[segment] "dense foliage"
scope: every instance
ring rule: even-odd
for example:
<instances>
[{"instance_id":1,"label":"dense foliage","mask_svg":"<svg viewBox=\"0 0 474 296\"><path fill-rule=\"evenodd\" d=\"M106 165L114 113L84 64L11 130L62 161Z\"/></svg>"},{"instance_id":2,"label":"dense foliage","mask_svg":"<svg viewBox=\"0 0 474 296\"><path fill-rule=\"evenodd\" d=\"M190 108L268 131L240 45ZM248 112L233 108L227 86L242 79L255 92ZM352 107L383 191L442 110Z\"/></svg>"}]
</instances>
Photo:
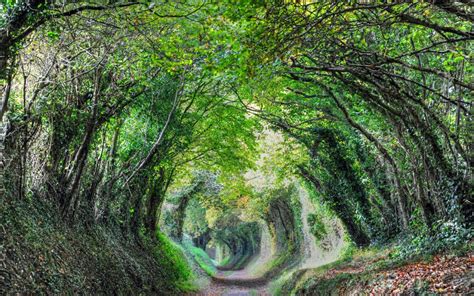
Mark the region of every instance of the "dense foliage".
<instances>
[{"instance_id":1,"label":"dense foliage","mask_svg":"<svg viewBox=\"0 0 474 296\"><path fill-rule=\"evenodd\" d=\"M298 173L308 181L343 221L352 239L359 245L366 245L375 239L387 239L407 230L418 232L424 227L430 229L443 222L472 223L471 143L472 65L470 61L472 49L472 19L464 13L467 8L439 1L433 3L404 3L355 5L330 1L308 2L302 5L273 6L266 11L261 34L266 37L258 45L258 54L271 61L275 71L261 74L281 87L269 95L260 96L258 101L261 105L253 111L268 120L291 137L296 139L307 149L310 160L296 165Z\"/></svg>"}]
</instances>

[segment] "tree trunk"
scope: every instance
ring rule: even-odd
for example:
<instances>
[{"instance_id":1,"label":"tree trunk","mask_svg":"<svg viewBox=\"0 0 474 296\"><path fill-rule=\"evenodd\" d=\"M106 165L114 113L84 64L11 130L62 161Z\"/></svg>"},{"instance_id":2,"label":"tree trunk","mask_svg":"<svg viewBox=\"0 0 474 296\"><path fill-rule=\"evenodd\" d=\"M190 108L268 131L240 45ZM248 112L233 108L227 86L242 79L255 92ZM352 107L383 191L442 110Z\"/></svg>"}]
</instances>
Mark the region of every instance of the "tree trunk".
<instances>
[{"instance_id":1,"label":"tree trunk","mask_svg":"<svg viewBox=\"0 0 474 296\"><path fill-rule=\"evenodd\" d=\"M145 227L147 232L151 237L152 239L156 239L157 223L159 219L160 210L167 190L172 179L174 173L174 169L167 173L165 169L162 166L159 170L159 175L157 181L153 178L149 178L149 195L147 207L147 214L145 218Z\"/></svg>"}]
</instances>

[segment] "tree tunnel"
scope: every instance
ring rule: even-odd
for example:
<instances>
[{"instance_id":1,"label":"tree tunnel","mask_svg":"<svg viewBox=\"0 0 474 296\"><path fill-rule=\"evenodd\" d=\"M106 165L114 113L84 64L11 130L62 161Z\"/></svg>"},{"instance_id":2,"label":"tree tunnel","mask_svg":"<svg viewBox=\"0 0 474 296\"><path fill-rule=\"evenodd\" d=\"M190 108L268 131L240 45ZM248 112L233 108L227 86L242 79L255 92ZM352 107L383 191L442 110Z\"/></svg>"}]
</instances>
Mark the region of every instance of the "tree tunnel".
<instances>
[{"instance_id":1,"label":"tree tunnel","mask_svg":"<svg viewBox=\"0 0 474 296\"><path fill-rule=\"evenodd\" d=\"M258 253L261 239L260 234L260 225L256 222L249 222L251 223L242 222L242 223L219 230L215 231L213 235L214 239L218 244L218 248L220 248L224 258L218 268L222 270L232 270L241 269Z\"/></svg>"},{"instance_id":2,"label":"tree tunnel","mask_svg":"<svg viewBox=\"0 0 474 296\"><path fill-rule=\"evenodd\" d=\"M277 260L276 270L300 262L305 255L303 244L303 232L301 220L301 195L295 184L270 191L266 193L266 207L256 216L249 220L242 219L242 213L235 210L221 213L213 224L209 224L209 213L212 212L212 207L208 209L209 195L204 195L210 182L205 180L210 176L201 175L188 186L178 192L169 199L173 202L165 205L162 224L162 230L179 243L185 235L194 246L206 252L219 270L241 270L250 264L259 261L265 264L272 257Z\"/></svg>"},{"instance_id":3,"label":"tree tunnel","mask_svg":"<svg viewBox=\"0 0 474 296\"><path fill-rule=\"evenodd\" d=\"M390 259L411 259L427 255L435 260L447 252L471 252L474 233L474 128L473 1L342 1L318 0L252 1L114 1L4 0L0 2L0 290L6 294L91 294L144 295L185 295L193 289L193 272L210 277L248 272L257 264L264 266L258 276L275 279L291 270L311 269L353 255L359 249L388 248ZM349 282L364 285L351 273ZM323 286L315 281L316 291Z\"/></svg>"},{"instance_id":4,"label":"tree tunnel","mask_svg":"<svg viewBox=\"0 0 474 296\"><path fill-rule=\"evenodd\" d=\"M216 176L206 171L197 171L189 185L175 192L170 196L168 201L163 208L164 216L160 223L163 230L174 240L180 242L183 238L183 233L187 225L187 231L196 246L204 249L211 238L209 229L205 219L205 214L206 210L203 205L203 200L208 200L218 195L220 189L220 185L216 183ZM186 224L186 219L191 219L191 222Z\"/></svg>"},{"instance_id":5,"label":"tree tunnel","mask_svg":"<svg viewBox=\"0 0 474 296\"><path fill-rule=\"evenodd\" d=\"M212 239L211 235L211 231L208 229L203 232L204 233L199 234L196 236L192 237L192 241L195 246L200 248L204 250L208 250L208 246Z\"/></svg>"}]
</instances>

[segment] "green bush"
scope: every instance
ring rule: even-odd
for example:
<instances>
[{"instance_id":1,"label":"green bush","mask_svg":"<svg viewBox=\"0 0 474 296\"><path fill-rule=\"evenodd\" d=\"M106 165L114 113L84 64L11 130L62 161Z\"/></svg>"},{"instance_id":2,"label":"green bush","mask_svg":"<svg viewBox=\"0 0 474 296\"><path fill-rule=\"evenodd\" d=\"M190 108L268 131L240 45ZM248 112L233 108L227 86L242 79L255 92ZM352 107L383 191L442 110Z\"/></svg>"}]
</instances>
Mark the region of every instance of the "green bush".
<instances>
[{"instance_id":1,"label":"green bush","mask_svg":"<svg viewBox=\"0 0 474 296\"><path fill-rule=\"evenodd\" d=\"M418 228L419 232L411 234L405 239L395 248L395 252L392 253L391 257L395 259L406 259L417 256L424 255L430 255L445 251L456 250L460 250L464 248L469 248L469 245L466 246L466 242L472 241L473 235L473 230L465 225L457 221L450 221L446 222L438 221L433 225L431 229L425 228Z\"/></svg>"}]
</instances>

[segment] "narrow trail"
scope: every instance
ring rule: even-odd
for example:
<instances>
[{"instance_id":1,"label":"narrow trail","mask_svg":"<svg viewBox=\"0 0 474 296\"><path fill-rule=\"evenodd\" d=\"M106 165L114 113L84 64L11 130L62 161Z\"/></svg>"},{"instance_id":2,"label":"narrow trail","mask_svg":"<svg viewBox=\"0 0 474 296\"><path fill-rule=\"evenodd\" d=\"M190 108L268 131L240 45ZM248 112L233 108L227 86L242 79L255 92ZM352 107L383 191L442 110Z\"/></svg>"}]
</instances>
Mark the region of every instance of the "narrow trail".
<instances>
[{"instance_id":1,"label":"narrow trail","mask_svg":"<svg viewBox=\"0 0 474 296\"><path fill-rule=\"evenodd\" d=\"M194 295L199 296L245 296L249 295L254 296L258 295L261 296L270 296L267 285L267 280L263 278L251 276L246 269L233 271L219 271L212 279L207 289L206 289Z\"/></svg>"},{"instance_id":2,"label":"narrow trail","mask_svg":"<svg viewBox=\"0 0 474 296\"><path fill-rule=\"evenodd\" d=\"M212 278L208 287L204 290L194 295L205 296L241 296L250 295L269 296L268 287L268 280L259 275L263 274L262 269L273 257L273 252L271 244L271 239L269 231L266 227L262 227L262 242L259 254L254 257L243 269L237 270L219 270L217 274Z\"/></svg>"},{"instance_id":3,"label":"narrow trail","mask_svg":"<svg viewBox=\"0 0 474 296\"><path fill-rule=\"evenodd\" d=\"M262 242L260 252L242 270L220 270L211 280L207 288L193 295L212 296L260 295L264 296L271 295L268 288L269 280L260 275L264 274L265 266L274 258L275 254L271 244L271 238L268 228L262 227ZM308 216L315 211L314 207L311 202L308 192L304 188L299 187L299 194L302 207L301 219L303 223L303 237L304 257L300 265L294 270L313 268L335 261L339 255L344 246L344 242L341 232L342 227L335 221L327 221L327 235L319 244L311 233L308 221Z\"/></svg>"}]
</instances>

